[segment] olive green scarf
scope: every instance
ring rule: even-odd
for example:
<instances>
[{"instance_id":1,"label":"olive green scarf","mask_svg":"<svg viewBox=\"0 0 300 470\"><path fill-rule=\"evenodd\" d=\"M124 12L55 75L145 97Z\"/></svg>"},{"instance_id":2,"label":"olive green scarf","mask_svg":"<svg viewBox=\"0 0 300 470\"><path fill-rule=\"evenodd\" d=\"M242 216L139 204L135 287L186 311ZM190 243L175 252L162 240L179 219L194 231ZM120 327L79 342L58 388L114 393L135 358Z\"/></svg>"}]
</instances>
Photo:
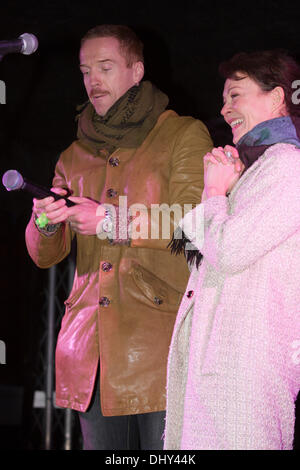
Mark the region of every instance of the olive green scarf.
<instances>
[{"instance_id":1,"label":"olive green scarf","mask_svg":"<svg viewBox=\"0 0 300 470\"><path fill-rule=\"evenodd\" d=\"M157 121L158 117L166 108L168 104L168 97L154 86L150 81L144 81L138 86L133 86L118 100L113 105L103 117L99 116L90 102L82 106L83 109L77 117L78 121L78 138L86 143L98 155L103 148L111 153L118 147L133 148L140 146Z\"/></svg>"}]
</instances>

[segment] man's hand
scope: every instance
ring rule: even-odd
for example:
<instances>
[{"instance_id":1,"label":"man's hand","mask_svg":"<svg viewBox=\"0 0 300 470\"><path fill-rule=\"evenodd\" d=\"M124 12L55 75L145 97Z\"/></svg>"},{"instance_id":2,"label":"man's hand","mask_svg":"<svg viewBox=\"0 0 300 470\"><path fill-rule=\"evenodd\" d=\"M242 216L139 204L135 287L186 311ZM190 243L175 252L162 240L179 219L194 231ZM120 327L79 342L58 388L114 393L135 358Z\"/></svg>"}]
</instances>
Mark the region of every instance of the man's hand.
<instances>
[{"instance_id":1,"label":"man's hand","mask_svg":"<svg viewBox=\"0 0 300 470\"><path fill-rule=\"evenodd\" d=\"M64 198L56 201L51 196L40 200L34 198L33 211L38 218L44 212L49 220L49 224L55 224L63 222L69 222L73 231L83 235L95 235L97 232L97 227L105 215L105 208L95 201L88 198L72 196L68 198L76 204L71 207L67 207ZM51 190L57 194L64 196L68 193L66 190L59 188L51 188Z\"/></svg>"},{"instance_id":2,"label":"man's hand","mask_svg":"<svg viewBox=\"0 0 300 470\"><path fill-rule=\"evenodd\" d=\"M43 199L33 199L33 211L37 219L43 213L45 213L48 219L50 224L54 224L66 221L67 217L67 208L64 198L57 201L52 197L50 196ZM67 193L67 191L61 188L51 188L51 191L64 197Z\"/></svg>"},{"instance_id":3,"label":"man's hand","mask_svg":"<svg viewBox=\"0 0 300 470\"><path fill-rule=\"evenodd\" d=\"M88 198L80 197L72 197L74 196L68 198L76 204L76 205L67 209L67 221L70 223L72 230L82 235L95 235L97 232L97 226L104 217L105 213L105 209L101 210L101 206L95 201Z\"/></svg>"}]
</instances>

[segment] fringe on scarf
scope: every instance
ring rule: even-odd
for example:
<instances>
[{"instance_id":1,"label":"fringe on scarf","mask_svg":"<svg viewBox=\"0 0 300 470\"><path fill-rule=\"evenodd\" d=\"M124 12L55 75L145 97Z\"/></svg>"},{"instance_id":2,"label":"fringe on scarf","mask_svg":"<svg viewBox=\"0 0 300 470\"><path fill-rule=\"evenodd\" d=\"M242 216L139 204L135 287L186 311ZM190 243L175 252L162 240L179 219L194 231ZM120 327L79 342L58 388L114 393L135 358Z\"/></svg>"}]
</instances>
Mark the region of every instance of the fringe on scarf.
<instances>
[{"instance_id":1,"label":"fringe on scarf","mask_svg":"<svg viewBox=\"0 0 300 470\"><path fill-rule=\"evenodd\" d=\"M168 245L168 248L170 248L172 254L177 255L184 253L186 259L188 263L192 264L196 263L197 270L198 269L202 260L203 256L199 251L190 241L185 235L185 234L180 227L177 227L173 234L172 239Z\"/></svg>"}]
</instances>

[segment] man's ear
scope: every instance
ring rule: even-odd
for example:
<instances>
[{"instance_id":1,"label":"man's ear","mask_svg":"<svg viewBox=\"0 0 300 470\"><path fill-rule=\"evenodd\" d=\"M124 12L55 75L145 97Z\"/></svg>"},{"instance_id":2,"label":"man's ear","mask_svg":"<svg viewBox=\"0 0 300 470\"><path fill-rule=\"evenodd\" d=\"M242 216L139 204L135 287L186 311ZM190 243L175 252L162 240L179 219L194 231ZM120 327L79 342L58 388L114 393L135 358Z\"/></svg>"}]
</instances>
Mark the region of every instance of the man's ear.
<instances>
[{"instance_id":1,"label":"man's ear","mask_svg":"<svg viewBox=\"0 0 300 470\"><path fill-rule=\"evenodd\" d=\"M133 64L134 71L134 75L133 75L135 83L138 85L142 79L144 75L144 66L143 62L139 61Z\"/></svg>"}]
</instances>

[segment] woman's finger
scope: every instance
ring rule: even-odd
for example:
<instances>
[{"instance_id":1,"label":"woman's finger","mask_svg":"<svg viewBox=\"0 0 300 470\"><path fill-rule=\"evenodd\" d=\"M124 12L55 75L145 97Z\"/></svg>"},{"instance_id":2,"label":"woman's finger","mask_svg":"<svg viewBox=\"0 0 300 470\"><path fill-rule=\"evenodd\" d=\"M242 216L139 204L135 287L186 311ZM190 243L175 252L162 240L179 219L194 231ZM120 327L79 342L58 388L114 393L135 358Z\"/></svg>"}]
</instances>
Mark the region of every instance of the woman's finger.
<instances>
[{"instance_id":1,"label":"woman's finger","mask_svg":"<svg viewBox=\"0 0 300 470\"><path fill-rule=\"evenodd\" d=\"M224 148L224 152L226 153L227 152L231 154L233 158L239 159L237 158L239 158L239 154L237 149L234 147L230 145L226 145Z\"/></svg>"},{"instance_id":2,"label":"woman's finger","mask_svg":"<svg viewBox=\"0 0 300 470\"><path fill-rule=\"evenodd\" d=\"M215 164L219 162L218 159L213 156L212 153L207 153L204 157L204 165L206 166L210 163L211 163Z\"/></svg>"}]
</instances>

